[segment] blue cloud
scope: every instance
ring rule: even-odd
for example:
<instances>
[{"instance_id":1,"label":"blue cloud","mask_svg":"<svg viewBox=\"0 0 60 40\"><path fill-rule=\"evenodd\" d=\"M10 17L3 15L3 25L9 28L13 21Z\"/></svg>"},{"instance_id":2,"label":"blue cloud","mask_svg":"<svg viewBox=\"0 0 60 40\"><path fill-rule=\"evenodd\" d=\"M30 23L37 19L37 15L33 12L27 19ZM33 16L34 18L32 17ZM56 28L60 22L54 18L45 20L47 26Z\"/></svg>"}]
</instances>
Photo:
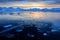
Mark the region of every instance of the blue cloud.
<instances>
[{"instance_id":1,"label":"blue cloud","mask_svg":"<svg viewBox=\"0 0 60 40\"><path fill-rule=\"evenodd\" d=\"M32 2L42 2L40 1L44 2L45 1L46 3L53 4L60 4L60 0L4 0L0 0L0 3L10 2L17 1L25 1L29 2L27 1Z\"/></svg>"}]
</instances>

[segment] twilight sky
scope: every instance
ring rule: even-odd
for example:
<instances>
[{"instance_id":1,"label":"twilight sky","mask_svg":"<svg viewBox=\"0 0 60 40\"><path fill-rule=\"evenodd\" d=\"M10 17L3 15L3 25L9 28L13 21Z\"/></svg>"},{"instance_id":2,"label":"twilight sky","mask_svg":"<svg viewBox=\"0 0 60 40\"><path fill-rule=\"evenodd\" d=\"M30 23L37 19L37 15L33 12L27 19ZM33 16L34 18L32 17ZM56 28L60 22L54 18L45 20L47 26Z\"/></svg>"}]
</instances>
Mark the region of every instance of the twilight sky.
<instances>
[{"instance_id":1,"label":"twilight sky","mask_svg":"<svg viewBox=\"0 0 60 40\"><path fill-rule=\"evenodd\" d=\"M0 7L17 7L15 6L22 7L20 6L30 8L30 7L34 7L47 8L51 8L56 7L60 8L60 0L0 0Z\"/></svg>"}]
</instances>

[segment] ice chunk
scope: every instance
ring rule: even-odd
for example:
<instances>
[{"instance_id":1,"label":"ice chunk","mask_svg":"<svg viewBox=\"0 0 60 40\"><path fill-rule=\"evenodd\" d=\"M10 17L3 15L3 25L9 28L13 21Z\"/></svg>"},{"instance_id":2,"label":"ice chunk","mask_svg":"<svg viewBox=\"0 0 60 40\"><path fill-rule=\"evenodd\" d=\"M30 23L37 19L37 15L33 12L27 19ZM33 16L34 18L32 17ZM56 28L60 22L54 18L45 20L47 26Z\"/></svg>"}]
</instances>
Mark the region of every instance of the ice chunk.
<instances>
[{"instance_id":1,"label":"ice chunk","mask_svg":"<svg viewBox=\"0 0 60 40\"><path fill-rule=\"evenodd\" d=\"M3 26L5 28L12 27L12 24L7 25Z\"/></svg>"},{"instance_id":2,"label":"ice chunk","mask_svg":"<svg viewBox=\"0 0 60 40\"><path fill-rule=\"evenodd\" d=\"M47 36L47 33L43 33L44 36Z\"/></svg>"},{"instance_id":3,"label":"ice chunk","mask_svg":"<svg viewBox=\"0 0 60 40\"><path fill-rule=\"evenodd\" d=\"M29 33L28 32L27 36L32 37L34 37L34 35Z\"/></svg>"}]
</instances>

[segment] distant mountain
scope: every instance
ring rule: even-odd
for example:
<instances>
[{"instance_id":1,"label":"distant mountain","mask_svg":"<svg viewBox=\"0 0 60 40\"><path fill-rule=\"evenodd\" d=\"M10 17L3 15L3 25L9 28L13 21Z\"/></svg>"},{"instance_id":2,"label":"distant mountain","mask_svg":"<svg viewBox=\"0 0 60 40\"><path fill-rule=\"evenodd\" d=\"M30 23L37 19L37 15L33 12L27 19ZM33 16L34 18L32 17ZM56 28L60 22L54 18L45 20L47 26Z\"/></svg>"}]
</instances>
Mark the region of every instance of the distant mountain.
<instances>
[{"instance_id":1,"label":"distant mountain","mask_svg":"<svg viewBox=\"0 0 60 40\"><path fill-rule=\"evenodd\" d=\"M33 8L28 10L30 11L37 12L35 11L42 12L60 12L60 8L55 8L49 9L45 8L43 9L37 8Z\"/></svg>"},{"instance_id":2,"label":"distant mountain","mask_svg":"<svg viewBox=\"0 0 60 40\"><path fill-rule=\"evenodd\" d=\"M32 8L28 10L33 11L37 12L35 11L41 11L41 9L39 8Z\"/></svg>"},{"instance_id":3,"label":"distant mountain","mask_svg":"<svg viewBox=\"0 0 60 40\"><path fill-rule=\"evenodd\" d=\"M4 7L0 7L0 13L12 13L17 12L18 13L22 11L27 11L38 12L60 12L60 8L50 8L52 9L44 8L45 9L35 8L25 9L17 7L17 8L10 7L8 8Z\"/></svg>"}]
</instances>

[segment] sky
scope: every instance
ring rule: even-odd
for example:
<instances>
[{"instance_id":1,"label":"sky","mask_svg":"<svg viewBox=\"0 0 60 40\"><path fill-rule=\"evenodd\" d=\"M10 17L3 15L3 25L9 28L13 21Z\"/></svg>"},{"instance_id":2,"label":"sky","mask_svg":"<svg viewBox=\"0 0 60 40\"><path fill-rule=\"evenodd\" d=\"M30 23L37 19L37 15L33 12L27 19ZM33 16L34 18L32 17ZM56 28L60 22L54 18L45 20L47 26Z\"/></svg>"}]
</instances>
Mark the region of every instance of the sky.
<instances>
[{"instance_id":1,"label":"sky","mask_svg":"<svg viewBox=\"0 0 60 40\"><path fill-rule=\"evenodd\" d=\"M0 0L0 7L22 7L29 8L33 7L34 9L34 7L43 8L60 8L60 0Z\"/></svg>"}]
</instances>

